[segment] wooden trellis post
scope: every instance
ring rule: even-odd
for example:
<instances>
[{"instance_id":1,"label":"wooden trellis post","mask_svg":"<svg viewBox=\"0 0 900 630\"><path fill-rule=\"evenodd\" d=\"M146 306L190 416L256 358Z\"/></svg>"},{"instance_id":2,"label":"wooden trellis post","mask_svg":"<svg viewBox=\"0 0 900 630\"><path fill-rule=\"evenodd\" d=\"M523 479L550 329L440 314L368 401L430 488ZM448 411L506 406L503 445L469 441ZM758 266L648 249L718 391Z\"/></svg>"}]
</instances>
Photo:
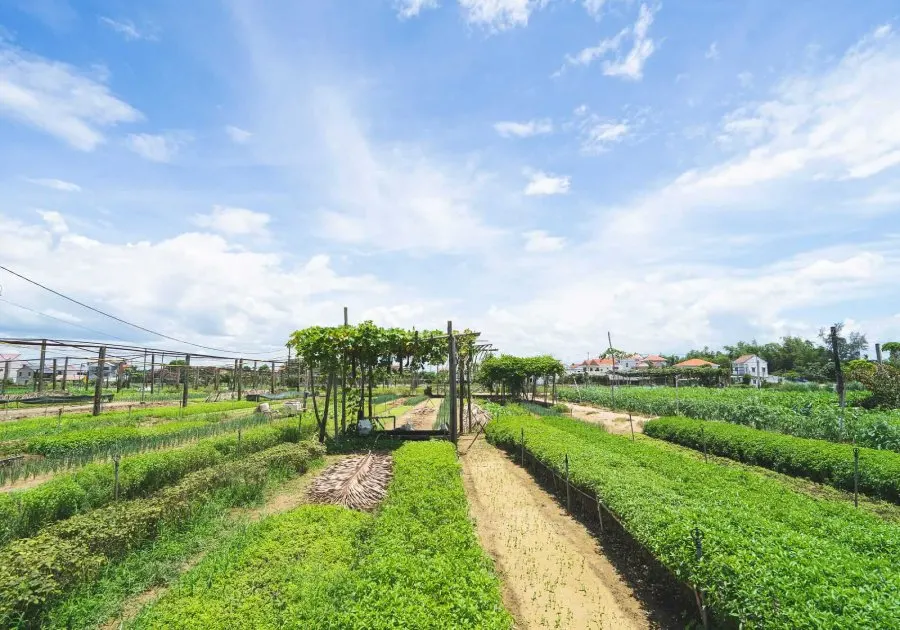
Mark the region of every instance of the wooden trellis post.
<instances>
[{"instance_id":1,"label":"wooden trellis post","mask_svg":"<svg viewBox=\"0 0 900 630\"><path fill-rule=\"evenodd\" d=\"M95 377L95 384L93 406L93 416L98 416L101 411L102 375L104 367L106 354L106 346L101 346L99 350L97 369Z\"/></svg>"},{"instance_id":2,"label":"wooden trellis post","mask_svg":"<svg viewBox=\"0 0 900 630\"><path fill-rule=\"evenodd\" d=\"M450 439L455 445L457 442L457 432L456 427L457 407L456 377L457 361L455 339L453 333L452 321L448 321L447 326L449 354L449 368L448 372L449 386L449 402L450 406L449 421Z\"/></svg>"},{"instance_id":3,"label":"wooden trellis post","mask_svg":"<svg viewBox=\"0 0 900 630\"><path fill-rule=\"evenodd\" d=\"M35 387L37 392L40 393L43 391L43 381L45 368L46 354L46 348L47 340L43 339L41 345L39 364L38 376L35 380Z\"/></svg>"},{"instance_id":4,"label":"wooden trellis post","mask_svg":"<svg viewBox=\"0 0 900 630\"><path fill-rule=\"evenodd\" d=\"M190 375L190 365L191 357L190 353L185 355L184 378L182 393L182 407L186 407L188 403Z\"/></svg>"},{"instance_id":5,"label":"wooden trellis post","mask_svg":"<svg viewBox=\"0 0 900 630\"><path fill-rule=\"evenodd\" d=\"M54 392L56 390L57 380L57 359L53 357L51 368L52 368L51 383L51 388Z\"/></svg>"}]
</instances>

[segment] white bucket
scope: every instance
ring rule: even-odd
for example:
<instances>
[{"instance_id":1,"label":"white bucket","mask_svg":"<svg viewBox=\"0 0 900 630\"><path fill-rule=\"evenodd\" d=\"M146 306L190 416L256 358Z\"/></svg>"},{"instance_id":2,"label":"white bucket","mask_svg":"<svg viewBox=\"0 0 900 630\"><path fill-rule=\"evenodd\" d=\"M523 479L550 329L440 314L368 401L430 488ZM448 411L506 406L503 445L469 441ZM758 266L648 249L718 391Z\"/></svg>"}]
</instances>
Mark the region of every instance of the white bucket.
<instances>
[{"instance_id":1,"label":"white bucket","mask_svg":"<svg viewBox=\"0 0 900 630\"><path fill-rule=\"evenodd\" d=\"M262 403L258 405L257 410L258 413L266 413L270 412L270 408L269 403Z\"/></svg>"},{"instance_id":2,"label":"white bucket","mask_svg":"<svg viewBox=\"0 0 900 630\"><path fill-rule=\"evenodd\" d=\"M358 433L361 435L369 435L372 430L372 422L368 419L362 419L358 421Z\"/></svg>"}]
</instances>

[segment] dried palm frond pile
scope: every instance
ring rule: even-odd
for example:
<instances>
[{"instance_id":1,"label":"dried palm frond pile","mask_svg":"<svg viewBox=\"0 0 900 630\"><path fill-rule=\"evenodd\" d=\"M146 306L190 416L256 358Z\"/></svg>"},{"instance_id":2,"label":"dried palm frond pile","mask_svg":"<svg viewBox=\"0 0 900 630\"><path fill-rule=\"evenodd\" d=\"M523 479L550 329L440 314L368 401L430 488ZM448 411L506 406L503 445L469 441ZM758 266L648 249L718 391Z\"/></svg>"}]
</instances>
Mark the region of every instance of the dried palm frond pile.
<instances>
[{"instance_id":1,"label":"dried palm frond pile","mask_svg":"<svg viewBox=\"0 0 900 630\"><path fill-rule=\"evenodd\" d=\"M350 456L331 466L318 476L310 486L308 494L312 502L342 505L352 509L367 511L373 510L386 495L388 484L392 476L392 460L390 456L369 453L365 455L356 455Z\"/></svg>"}]
</instances>

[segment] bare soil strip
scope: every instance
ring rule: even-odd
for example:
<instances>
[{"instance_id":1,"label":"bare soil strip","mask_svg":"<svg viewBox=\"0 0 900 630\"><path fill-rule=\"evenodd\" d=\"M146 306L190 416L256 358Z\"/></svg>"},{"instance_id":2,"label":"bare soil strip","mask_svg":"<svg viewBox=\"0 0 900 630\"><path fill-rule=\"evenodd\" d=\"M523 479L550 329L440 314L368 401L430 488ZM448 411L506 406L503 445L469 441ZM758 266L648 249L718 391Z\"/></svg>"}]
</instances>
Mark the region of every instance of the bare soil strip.
<instances>
[{"instance_id":1,"label":"bare soil strip","mask_svg":"<svg viewBox=\"0 0 900 630\"><path fill-rule=\"evenodd\" d=\"M482 546L491 555L502 578L505 604L516 619L517 628L636 629L652 627L648 612L616 570L599 550L597 542L583 525L566 514L551 496L538 486L526 472L508 460L502 452L479 438L461 460L465 487Z\"/></svg>"},{"instance_id":2,"label":"bare soil strip","mask_svg":"<svg viewBox=\"0 0 900 630\"><path fill-rule=\"evenodd\" d=\"M398 428L407 424L411 424L413 430L431 430L436 420L440 403L440 399L428 399L418 404L398 419L397 424Z\"/></svg>"},{"instance_id":3,"label":"bare soil strip","mask_svg":"<svg viewBox=\"0 0 900 630\"><path fill-rule=\"evenodd\" d=\"M616 434L629 434L631 430L628 413L615 412L599 408L565 402L566 406L571 410L571 416L578 419L605 427L608 432ZM631 414L635 433L642 433L644 424L652 418L636 414Z\"/></svg>"}]
</instances>

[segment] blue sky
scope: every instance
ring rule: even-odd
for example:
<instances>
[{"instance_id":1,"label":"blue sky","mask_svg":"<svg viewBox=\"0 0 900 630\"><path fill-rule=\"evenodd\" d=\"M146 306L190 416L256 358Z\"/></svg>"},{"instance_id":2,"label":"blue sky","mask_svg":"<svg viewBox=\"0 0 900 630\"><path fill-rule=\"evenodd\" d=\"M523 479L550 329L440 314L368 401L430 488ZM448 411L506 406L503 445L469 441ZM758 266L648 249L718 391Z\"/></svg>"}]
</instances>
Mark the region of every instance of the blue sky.
<instances>
[{"instance_id":1,"label":"blue sky","mask_svg":"<svg viewBox=\"0 0 900 630\"><path fill-rule=\"evenodd\" d=\"M9 267L139 323L212 345L243 349L280 346L293 328L338 321L346 304L354 321L368 317L385 324L439 328L450 318L512 352L551 352L568 361L602 349L609 330L617 346L643 352L672 352L755 337L763 342L789 333L813 336L819 327L841 319L880 342L900 338L900 113L900 37L895 2L645 2L625 0L397 0L215 1L134 3L109 0L5 0L0 11L0 258ZM0 334L96 338L80 325L148 344L158 341L99 318L3 274L3 299L53 315L56 321L0 301Z\"/></svg>"}]
</instances>

